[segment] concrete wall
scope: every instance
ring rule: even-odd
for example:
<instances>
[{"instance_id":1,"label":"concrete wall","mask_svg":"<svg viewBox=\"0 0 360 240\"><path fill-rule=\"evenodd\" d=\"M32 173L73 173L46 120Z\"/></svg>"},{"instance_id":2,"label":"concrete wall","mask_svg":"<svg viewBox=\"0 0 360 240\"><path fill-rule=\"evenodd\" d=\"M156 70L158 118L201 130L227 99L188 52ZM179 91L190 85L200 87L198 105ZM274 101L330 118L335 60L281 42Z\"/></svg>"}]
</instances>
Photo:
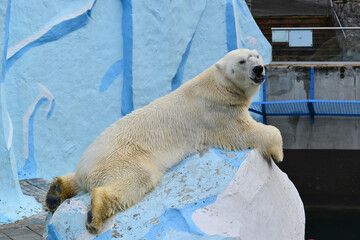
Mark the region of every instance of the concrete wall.
<instances>
[{"instance_id":1,"label":"concrete wall","mask_svg":"<svg viewBox=\"0 0 360 240\"><path fill-rule=\"evenodd\" d=\"M358 149L360 145L360 136L357 130L360 126L360 118L344 117L315 117L315 123L311 125L309 117L298 117L268 117L268 123L279 128L284 138L284 148L289 149ZM314 73L315 89L314 93L315 99L324 100L360 100L360 76L360 66L338 66L318 67L314 66ZM310 99L310 66L272 66L267 68L266 96L268 101L295 100Z\"/></svg>"},{"instance_id":2,"label":"concrete wall","mask_svg":"<svg viewBox=\"0 0 360 240\"><path fill-rule=\"evenodd\" d=\"M360 19L360 1L354 1L348 0L350 1L340 1L334 2L334 8L336 12L340 22L343 27L359 27ZM360 46L359 42L360 34L360 30L345 30L346 38L344 36L342 31L337 31L337 37L340 44L339 44L343 52L343 59L349 61L359 61L360 57ZM339 25L337 21L333 15L333 21L337 27Z\"/></svg>"},{"instance_id":3,"label":"concrete wall","mask_svg":"<svg viewBox=\"0 0 360 240\"><path fill-rule=\"evenodd\" d=\"M13 149L11 147L12 136L11 134L13 127L10 120L9 114L7 110L7 100L5 96L6 91L4 82L5 76L4 69L7 50L8 28L8 19L10 8L10 3L6 2L0 2L0 63L1 61L0 68L1 78L0 87L0 147L0 186L0 224L8 223L20 218L23 218L40 212L42 208L41 204L37 203L34 198L22 194L18 180L16 165Z\"/></svg>"}]
</instances>

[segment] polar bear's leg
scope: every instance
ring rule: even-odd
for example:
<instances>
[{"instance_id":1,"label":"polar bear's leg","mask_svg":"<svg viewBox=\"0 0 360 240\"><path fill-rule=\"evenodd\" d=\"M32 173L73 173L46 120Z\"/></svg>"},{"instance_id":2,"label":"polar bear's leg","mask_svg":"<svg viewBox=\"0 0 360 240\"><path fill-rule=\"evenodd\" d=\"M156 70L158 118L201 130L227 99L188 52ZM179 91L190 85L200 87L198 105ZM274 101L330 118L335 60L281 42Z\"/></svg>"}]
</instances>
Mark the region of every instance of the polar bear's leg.
<instances>
[{"instance_id":1,"label":"polar bear's leg","mask_svg":"<svg viewBox=\"0 0 360 240\"><path fill-rule=\"evenodd\" d=\"M249 116L249 121L241 121L240 126L237 122L233 124L229 124L230 127L223 132L223 138L218 139L216 134L213 134L210 139L210 141L215 147L219 147L228 150L242 150L250 148L252 149L256 149L262 154L264 158L269 160L272 158L277 162L281 162L283 159L283 144L282 137L280 131L276 127L260 123L253 120Z\"/></svg>"},{"instance_id":2,"label":"polar bear's leg","mask_svg":"<svg viewBox=\"0 0 360 240\"><path fill-rule=\"evenodd\" d=\"M267 159L273 158L277 162L281 162L283 159L283 143L280 131L276 127L269 125L265 125L261 123L255 122L243 133L245 136L245 140L246 138L250 148L254 148L258 149L263 156Z\"/></svg>"},{"instance_id":3,"label":"polar bear's leg","mask_svg":"<svg viewBox=\"0 0 360 240\"><path fill-rule=\"evenodd\" d=\"M141 168L137 170L133 170L126 175L126 177L119 178L110 184L102 187L93 188L91 195L91 203L89 206L86 221L86 228L91 233L97 233L101 228L104 220L115 214L119 211L123 211L140 201L146 193L152 190L160 180L161 174L157 171L153 171Z\"/></svg>"},{"instance_id":4,"label":"polar bear's leg","mask_svg":"<svg viewBox=\"0 0 360 240\"><path fill-rule=\"evenodd\" d=\"M84 192L83 191L78 184L75 178L75 174L73 173L69 173L61 177L56 177L51 184L46 197L46 204L48 208L51 212L54 212L61 203L68 198L70 198L82 192Z\"/></svg>"}]
</instances>

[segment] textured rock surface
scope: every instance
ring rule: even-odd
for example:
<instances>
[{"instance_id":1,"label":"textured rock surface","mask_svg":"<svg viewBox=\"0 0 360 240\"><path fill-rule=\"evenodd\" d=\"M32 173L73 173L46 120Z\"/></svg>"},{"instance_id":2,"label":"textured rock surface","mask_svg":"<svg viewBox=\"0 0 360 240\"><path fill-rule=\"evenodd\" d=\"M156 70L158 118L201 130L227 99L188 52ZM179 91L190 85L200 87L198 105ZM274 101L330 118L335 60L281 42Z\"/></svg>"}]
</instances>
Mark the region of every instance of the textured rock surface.
<instances>
[{"instance_id":1,"label":"textured rock surface","mask_svg":"<svg viewBox=\"0 0 360 240\"><path fill-rule=\"evenodd\" d=\"M194 212L192 217L195 224L204 232L210 235L223 235L245 240L258 239L285 239L300 240L304 239L305 225L305 216L302 202L296 189L287 176L273 163L270 164L254 151L241 166L234 178L223 192L218 195L216 201L205 208L200 209Z\"/></svg>"},{"instance_id":2,"label":"textured rock surface","mask_svg":"<svg viewBox=\"0 0 360 240\"><path fill-rule=\"evenodd\" d=\"M294 186L287 177L274 163L270 164L255 151L250 153L238 152L227 153L217 150L211 150L202 157L194 156L187 158L184 162L167 172L158 186L141 201L131 208L112 217L105 222L102 232L97 235L91 235L85 229L85 219L87 207L90 201L88 193L66 201L61 205L49 221L49 240L58 239L111 239L238 239L246 240L304 239L305 225L305 216L302 202Z\"/></svg>"}]
</instances>

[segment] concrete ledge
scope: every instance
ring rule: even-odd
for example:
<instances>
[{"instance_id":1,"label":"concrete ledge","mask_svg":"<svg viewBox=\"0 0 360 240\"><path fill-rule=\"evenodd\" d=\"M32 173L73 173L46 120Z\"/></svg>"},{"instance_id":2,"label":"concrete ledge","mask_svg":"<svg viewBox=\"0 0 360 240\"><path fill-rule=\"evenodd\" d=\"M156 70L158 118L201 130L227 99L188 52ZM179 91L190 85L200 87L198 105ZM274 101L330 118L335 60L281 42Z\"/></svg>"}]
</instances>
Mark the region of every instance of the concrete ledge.
<instances>
[{"instance_id":1,"label":"concrete ledge","mask_svg":"<svg viewBox=\"0 0 360 240\"><path fill-rule=\"evenodd\" d=\"M305 218L303 205L296 189L285 174L272 162L271 164L260 156L255 150L250 153L242 152L225 153L220 150L211 150L201 158L196 155L188 158L165 174L159 185L139 203L131 208L112 217L105 221L102 232L97 235L89 234L85 229L85 219L87 207L90 201L89 194L84 194L65 201L58 209L49 221L48 234L49 240L60 239L200 239L240 239L244 240L299 239L304 239L305 227Z\"/></svg>"},{"instance_id":2,"label":"concrete ledge","mask_svg":"<svg viewBox=\"0 0 360 240\"><path fill-rule=\"evenodd\" d=\"M310 62L302 61L276 61L272 61L274 62L269 62L271 63L265 66L268 67L336 67L355 66L360 66L360 62L359 61L349 62L342 61L326 62L316 62L308 61Z\"/></svg>"}]
</instances>

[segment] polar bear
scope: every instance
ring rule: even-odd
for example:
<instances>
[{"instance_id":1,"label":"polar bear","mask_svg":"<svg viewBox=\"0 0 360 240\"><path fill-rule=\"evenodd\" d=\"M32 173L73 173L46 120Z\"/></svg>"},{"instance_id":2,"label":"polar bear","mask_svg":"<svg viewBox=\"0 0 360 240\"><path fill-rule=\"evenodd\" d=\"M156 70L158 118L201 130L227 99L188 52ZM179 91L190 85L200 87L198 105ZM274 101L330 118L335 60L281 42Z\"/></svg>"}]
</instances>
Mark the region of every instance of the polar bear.
<instances>
[{"instance_id":1,"label":"polar bear","mask_svg":"<svg viewBox=\"0 0 360 240\"><path fill-rule=\"evenodd\" d=\"M212 66L168 95L158 99L146 106L136 110L115 122L96 138L94 142L86 149L78 163L75 173L69 173L61 177L56 177L52 183L47 194L46 203L50 211L54 212L59 205L66 199L86 191L91 192L91 202L89 206L85 223L87 230L91 233L96 233L101 229L103 221L119 211L123 211L141 200L145 194L153 189L167 170L191 154L202 152L209 148L221 148L227 150L242 150L255 147L266 159L272 158L278 161L282 161L283 157L281 134L277 128L254 121L248 111L253 96L259 89L264 80L264 68L262 59L256 50L238 49L229 53Z\"/></svg>"}]
</instances>

